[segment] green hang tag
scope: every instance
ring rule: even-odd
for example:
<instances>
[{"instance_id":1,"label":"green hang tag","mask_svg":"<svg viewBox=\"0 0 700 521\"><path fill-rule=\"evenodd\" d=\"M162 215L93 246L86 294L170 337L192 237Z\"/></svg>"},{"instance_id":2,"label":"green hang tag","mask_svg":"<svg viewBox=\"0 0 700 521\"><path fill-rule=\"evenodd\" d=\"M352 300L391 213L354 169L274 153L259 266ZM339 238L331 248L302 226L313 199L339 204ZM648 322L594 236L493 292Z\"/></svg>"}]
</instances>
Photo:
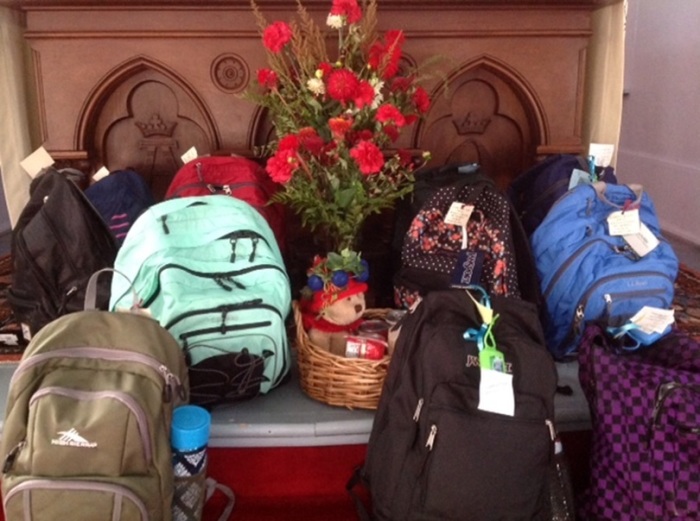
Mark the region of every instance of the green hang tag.
<instances>
[{"instance_id":1,"label":"green hang tag","mask_svg":"<svg viewBox=\"0 0 700 521\"><path fill-rule=\"evenodd\" d=\"M501 372L505 372L505 359L503 353L492 347L487 347L479 352L479 361L481 369L486 369Z\"/></svg>"}]
</instances>

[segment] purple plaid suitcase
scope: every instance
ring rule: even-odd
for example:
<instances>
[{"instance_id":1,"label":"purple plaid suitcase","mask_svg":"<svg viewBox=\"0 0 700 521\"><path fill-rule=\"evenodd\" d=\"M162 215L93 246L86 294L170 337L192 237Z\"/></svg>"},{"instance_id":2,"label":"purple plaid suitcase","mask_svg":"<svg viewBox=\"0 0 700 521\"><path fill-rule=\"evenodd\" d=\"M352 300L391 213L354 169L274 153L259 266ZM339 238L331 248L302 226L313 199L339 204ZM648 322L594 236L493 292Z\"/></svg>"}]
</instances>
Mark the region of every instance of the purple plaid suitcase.
<instances>
[{"instance_id":1,"label":"purple plaid suitcase","mask_svg":"<svg viewBox=\"0 0 700 521\"><path fill-rule=\"evenodd\" d=\"M590 460L590 480L580 499L578 516L585 521L700 520L700 343L677 329L646 349L633 353L619 351L610 336L597 324L590 324L585 330L579 349L579 377L591 409L593 431Z\"/></svg>"}]
</instances>

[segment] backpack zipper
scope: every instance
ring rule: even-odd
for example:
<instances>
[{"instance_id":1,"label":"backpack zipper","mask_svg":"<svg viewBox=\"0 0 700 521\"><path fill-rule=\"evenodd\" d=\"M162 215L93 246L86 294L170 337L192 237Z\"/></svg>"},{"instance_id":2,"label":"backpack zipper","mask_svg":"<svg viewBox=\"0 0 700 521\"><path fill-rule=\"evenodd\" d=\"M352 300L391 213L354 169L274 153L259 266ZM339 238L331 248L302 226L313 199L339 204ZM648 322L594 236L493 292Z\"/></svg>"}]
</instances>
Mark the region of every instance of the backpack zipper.
<instances>
[{"instance_id":1,"label":"backpack zipper","mask_svg":"<svg viewBox=\"0 0 700 521\"><path fill-rule=\"evenodd\" d=\"M124 361L138 363L150 368L159 375L164 384L163 389L163 396L164 402L169 403L176 391L182 400L186 399L184 387L178 376L171 371L167 366L151 356L139 353L117 349L94 347L69 347L46 353L32 355L20 362L10 381L10 387L24 373L36 366L52 359L60 358L80 358L97 359L118 362Z\"/></svg>"},{"instance_id":2,"label":"backpack zipper","mask_svg":"<svg viewBox=\"0 0 700 521\"><path fill-rule=\"evenodd\" d=\"M26 491L31 491L35 489L45 489L63 492L70 491L91 491L112 494L119 497L124 497L131 501L140 512L141 521L149 521L147 509L143 501L131 490L122 486L104 482L75 480L64 480L32 479L20 483L9 491L3 501L6 510L7 505L12 498L16 495ZM26 516L27 514L28 505L24 505L23 509Z\"/></svg>"},{"instance_id":3,"label":"backpack zipper","mask_svg":"<svg viewBox=\"0 0 700 521\"><path fill-rule=\"evenodd\" d=\"M652 419L649 430L648 439L648 443L650 443L654 430L659 427L659 419L664 406L670 395L679 390L686 389L690 390L696 393L700 394L700 385L686 384L680 382L672 381L660 385L657 390L655 398L654 407L652 413ZM700 434L700 425L693 427L680 426L676 425L679 430L693 434Z\"/></svg>"},{"instance_id":4,"label":"backpack zipper","mask_svg":"<svg viewBox=\"0 0 700 521\"><path fill-rule=\"evenodd\" d=\"M258 308L268 309L276 314L283 320L282 315L278 309L271 305L264 303L261 298L255 299L235 304L226 304L210 308L190 311L180 314L164 326L165 329L169 330L179 322L183 320L194 316L208 314L215 312L221 313L222 317L222 327L225 327L225 320L228 313L241 310L248 310Z\"/></svg>"},{"instance_id":5,"label":"backpack zipper","mask_svg":"<svg viewBox=\"0 0 700 521\"><path fill-rule=\"evenodd\" d=\"M262 264L241 269L223 272L201 272L176 263L168 263L159 268L157 275L158 285L153 293L141 306L145 308L150 307L157 298L161 290L160 277L161 273L167 269L178 269L202 278L211 278L223 289L229 291L234 289L225 285L224 282L229 281L238 289L247 289L244 285L232 279L236 276L241 276L262 269L274 269L286 275L282 268L273 264Z\"/></svg>"}]
</instances>

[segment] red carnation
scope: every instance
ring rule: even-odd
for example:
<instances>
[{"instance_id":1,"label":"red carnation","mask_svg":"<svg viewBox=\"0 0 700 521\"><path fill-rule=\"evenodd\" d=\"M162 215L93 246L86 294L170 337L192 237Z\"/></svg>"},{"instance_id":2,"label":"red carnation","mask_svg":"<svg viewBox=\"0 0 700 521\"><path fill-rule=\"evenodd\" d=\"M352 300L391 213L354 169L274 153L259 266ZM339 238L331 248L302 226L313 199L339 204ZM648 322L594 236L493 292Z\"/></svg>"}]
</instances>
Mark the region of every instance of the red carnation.
<instances>
[{"instance_id":1,"label":"red carnation","mask_svg":"<svg viewBox=\"0 0 700 521\"><path fill-rule=\"evenodd\" d=\"M330 63L326 62L322 62L318 65L317 69L321 70L324 78L327 78L330 73L332 72L333 68L333 67Z\"/></svg>"},{"instance_id":2,"label":"red carnation","mask_svg":"<svg viewBox=\"0 0 700 521\"><path fill-rule=\"evenodd\" d=\"M419 113L424 114L429 110L430 104L430 99L428 94L425 89L419 86L414 93L412 97L412 100L416 107Z\"/></svg>"},{"instance_id":3,"label":"red carnation","mask_svg":"<svg viewBox=\"0 0 700 521\"><path fill-rule=\"evenodd\" d=\"M331 72L327 82L327 90L328 94L331 98L344 104L354 99L359 86L359 81L353 72L347 69L338 69Z\"/></svg>"},{"instance_id":4,"label":"red carnation","mask_svg":"<svg viewBox=\"0 0 700 521\"><path fill-rule=\"evenodd\" d=\"M413 163L413 157L410 151L404 149L400 149L397 153L401 167L410 167Z\"/></svg>"},{"instance_id":5,"label":"red carnation","mask_svg":"<svg viewBox=\"0 0 700 521\"><path fill-rule=\"evenodd\" d=\"M331 15L346 16L348 24L353 24L359 22L362 17L362 12L356 0L333 0L333 4L330 13Z\"/></svg>"},{"instance_id":6,"label":"red carnation","mask_svg":"<svg viewBox=\"0 0 700 521\"><path fill-rule=\"evenodd\" d=\"M370 141L363 140L350 150L350 155L355 161L364 175L369 175L378 173L384 167L384 157L379 147Z\"/></svg>"},{"instance_id":7,"label":"red carnation","mask_svg":"<svg viewBox=\"0 0 700 521\"><path fill-rule=\"evenodd\" d=\"M298 133L298 137L302 147L314 156L320 156L323 150L324 142L313 127L303 127Z\"/></svg>"},{"instance_id":8,"label":"red carnation","mask_svg":"<svg viewBox=\"0 0 700 521\"><path fill-rule=\"evenodd\" d=\"M265 47L273 53L279 53L283 49L285 45L291 41L292 37L292 31L289 25L284 22L278 21L266 27L263 33L263 42Z\"/></svg>"},{"instance_id":9,"label":"red carnation","mask_svg":"<svg viewBox=\"0 0 700 521\"><path fill-rule=\"evenodd\" d=\"M358 87L356 91L356 95L354 101L358 109L362 109L363 107L371 105L374 99L375 95L374 89L370 83L366 81L360 81Z\"/></svg>"},{"instance_id":10,"label":"red carnation","mask_svg":"<svg viewBox=\"0 0 700 521\"><path fill-rule=\"evenodd\" d=\"M348 118L342 117L335 117L329 119L328 124L334 139L338 141L344 140L347 132L351 129L352 125L352 120Z\"/></svg>"},{"instance_id":11,"label":"red carnation","mask_svg":"<svg viewBox=\"0 0 700 521\"><path fill-rule=\"evenodd\" d=\"M399 128L406 125L406 120L405 118L398 108L391 104L384 104L377 109L376 120L382 123L388 124L392 124Z\"/></svg>"},{"instance_id":12,"label":"red carnation","mask_svg":"<svg viewBox=\"0 0 700 521\"><path fill-rule=\"evenodd\" d=\"M398 129L395 125L391 124L388 124L384 126L383 130L386 136L393 142L394 142L398 139L400 134Z\"/></svg>"},{"instance_id":13,"label":"red carnation","mask_svg":"<svg viewBox=\"0 0 700 521\"><path fill-rule=\"evenodd\" d=\"M265 88L270 89L276 89L278 82L278 78L277 73L270 69L260 69L257 74L257 79L259 84Z\"/></svg>"},{"instance_id":14,"label":"red carnation","mask_svg":"<svg viewBox=\"0 0 700 521\"><path fill-rule=\"evenodd\" d=\"M279 140L278 147L278 151L287 150L291 150L296 152L299 149L300 141L296 134L288 134Z\"/></svg>"},{"instance_id":15,"label":"red carnation","mask_svg":"<svg viewBox=\"0 0 700 521\"><path fill-rule=\"evenodd\" d=\"M284 150L278 150L276 154L269 159L266 165L266 170L274 182L283 184L287 183L291 178L298 165L298 162L295 150L289 149Z\"/></svg>"}]
</instances>

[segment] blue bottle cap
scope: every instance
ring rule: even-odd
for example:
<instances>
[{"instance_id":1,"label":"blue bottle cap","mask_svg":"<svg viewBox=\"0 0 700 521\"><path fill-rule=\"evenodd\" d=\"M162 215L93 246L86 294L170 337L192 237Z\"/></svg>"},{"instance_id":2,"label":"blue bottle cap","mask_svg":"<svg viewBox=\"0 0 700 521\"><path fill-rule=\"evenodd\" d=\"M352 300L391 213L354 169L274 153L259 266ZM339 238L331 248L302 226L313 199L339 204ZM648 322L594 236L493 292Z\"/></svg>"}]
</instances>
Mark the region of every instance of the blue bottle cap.
<instances>
[{"instance_id":1,"label":"blue bottle cap","mask_svg":"<svg viewBox=\"0 0 700 521\"><path fill-rule=\"evenodd\" d=\"M174 449L182 451L188 451L201 448L207 445L209 439L211 419L210 413L203 408L195 405L186 405L178 407L174 410L171 428L171 444Z\"/></svg>"}]
</instances>

